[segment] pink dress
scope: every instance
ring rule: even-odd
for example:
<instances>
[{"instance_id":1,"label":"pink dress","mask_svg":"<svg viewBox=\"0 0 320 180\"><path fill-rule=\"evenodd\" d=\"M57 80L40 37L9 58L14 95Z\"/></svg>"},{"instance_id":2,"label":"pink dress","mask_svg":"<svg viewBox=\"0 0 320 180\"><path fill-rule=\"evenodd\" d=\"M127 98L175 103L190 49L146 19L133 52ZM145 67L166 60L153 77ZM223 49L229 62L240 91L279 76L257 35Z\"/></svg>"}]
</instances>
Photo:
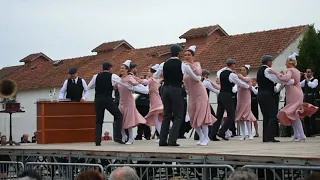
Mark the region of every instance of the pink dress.
<instances>
[{"instance_id":1,"label":"pink dress","mask_svg":"<svg viewBox=\"0 0 320 180\"><path fill-rule=\"evenodd\" d=\"M302 118L306 116L311 116L318 111L318 107L312 105L308 103L304 103L303 100L303 93L299 83L300 83L300 71L295 68L288 68L285 74L281 74L277 73L277 77L282 81L286 83L287 83L291 80L289 79L294 79L294 84L292 85L285 85L286 93L286 106L279 111L278 116L280 123L286 126L290 126L292 120L296 120Z\"/></svg>"},{"instance_id":2,"label":"pink dress","mask_svg":"<svg viewBox=\"0 0 320 180\"><path fill-rule=\"evenodd\" d=\"M139 113L137 109L136 110L135 100L132 94L132 91L130 90L126 87L119 85L121 84L116 84L116 88L118 88L120 96L119 106L119 110L120 110L123 116L123 121L122 128L125 129L132 128L140 124L146 124L146 121L143 116ZM124 82L126 82L133 85L137 85L139 83L130 75L129 75L121 80Z\"/></svg>"},{"instance_id":3,"label":"pink dress","mask_svg":"<svg viewBox=\"0 0 320 180\"><path fill-rule=\"evenodd\" d=\"M149 85L149 92L150 104L150 108L149 112L145 117L148 126L154 126L154 115L158 115L158 121L161 122L162 122L163 118L163 106L161 98L159 94L159 89L160 85L159 80L153 78L149 78L149 79L144 81L143 84L148 85Z\"/></svg>"},{"instance_id":4,"label":"pink dress","mask_svg":"<svg viewBox=\"0 0 320 180\"><path fill-rule=\"evenodd\" d=\"M184 83L185 87L188 91L189 98L188 105L188 113L190 117L190 121L192 128L196 128L200 127L204 125L210 125L216 121L216 119L211 113L211 111L208 97L206 89L201 81L196 81L193 79L187 74L185 74L184 77ZM195 62L191 67L193 71L196 75L201 75L202 71L200 64L201 63Z\"/></svg>"},{"instance_id":5,"label":"pink dress","mask_svg":"<svg viewBox=\"0 0 320 180\"><path fill-rule=\"evenodd\" d=\"M236 105L236 119L235 117L236 122L243 121L256 121L256 119L251 110L251 90L249 89L244 88L238 85L237 107ZM251 78L250 77L246 77L240 76L239 78L248 84L252 83L251 82Z\"/></svg>"}]
</instances>

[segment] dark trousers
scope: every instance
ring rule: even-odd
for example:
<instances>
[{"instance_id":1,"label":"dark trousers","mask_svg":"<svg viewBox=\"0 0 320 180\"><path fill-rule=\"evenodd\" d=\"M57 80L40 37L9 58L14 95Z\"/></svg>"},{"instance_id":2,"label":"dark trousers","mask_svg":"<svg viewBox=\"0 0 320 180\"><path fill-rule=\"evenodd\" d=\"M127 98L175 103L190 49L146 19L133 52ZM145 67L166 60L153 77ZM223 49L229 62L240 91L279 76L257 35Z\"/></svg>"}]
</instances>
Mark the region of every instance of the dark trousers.
<instances>
[{"instance_id":1,"label":"dark trousers","mask_svg":"<svg viewBox=\"0 0 320 180\"><path fill-rule=\"evenodd\" d=\"M194 140L199 140L199 136L196 131L194 135ZM211 105L210 106L211 114L216 117L215 113ZM209 126L209 132L208 132L210 136L212 130L212 126Z\"/></svg>"},{"instance_id":2,"label":"dark trousers","mask_svg":"<svg viewBox=\"0 0 320 180\"><path fill-rule=\"evenodd\" d=\"M146 139L150 140L151 136L151 132L150 127L145 124L140 124L137 129L137 134L136 139L138 140L142 139L143 136L143 134ZM148 114L149 110L149 106L144 106L138 105L136 106L139 113L144 117Z\"/></svg>"},{"instance_id":3,"label":"dark trousers","mask_svg":"<svg viewBox=\"0 0 320 180\"><path fill-rule=\"evenodd\" d=\"M190 122L185 122L185 119L187 111L187 102L184 98L184 105L183 114L183 118L180 126L179 133L179 138L184 138L184 134L189 131L191 127Z\"/></svg>"},{"instance_id":4,"label":"dark trousers","mask_svg":"<svg viewBox=\"0 0 320 180\"><path fill-rule=\"evenodd\" d=\"M235 137L236 135L236 129L235 120L231 125L229 129L232 133ZM232 97L234 109L236 110L237 102L237 96L234 96Z\"/></svg>"},{"instance_id":5,"label":"dark trousers","mask_svg":"<svg viewBox=\"0 0 320 180\"><path fill-rule=\"evenodd\" d=\"M224 111L226 110L227 114L227 120L225 121L220 129L219 134L219 136L225 136L225 132L234 124L235 120L235 109L233 103L232 96L230 93L222 92L218 95L218 101L217 116L217 120L213 125L211 129L210 139L211 138L215 138L218 133L219 128L221 124L221 122L223 118Z\"/></svg>"},{"instance_id":6,"label":"dark trousers","mask_svg":"<svg viewBox=\"0 0 320 180\"><path fill-rule=\"evenodd\" d=\"M96 96L94 101L96 114L96 133L95 142L96 144L100 144L101 143L102 129L104 117L105 109L106 109L114 116L113 131L113 138L116 139L121 140L122 138L121 132L122 124L123 117L122 114L114 102L112 98L113 97L97 96Z\"/></svg>"},{"instance_id":7,"label":"dark trousers","mask_svg":"<svg viewBox=\"0 0 320 180\"><path fill-rule=\"evenodd\" d=\"M278 120L277 118L278 108L276 100L272 94L268 92L263 91L259 91L257 96L260 107L263 117L263 141L268 141L266 140L273 139L276 135L276 129L278 126Z\"/></svg>"},{"instance_id":8,"label":"dark trousers","mask_svg":"<svg viewBox=\"0 0 320 180\"><path fill-rule=\"evenodd\" d=\"M169 135L168 144L175 144L178 138L180 126L183 118L183 99L182 88L180 87L164 86L163 89L162 100L164 107L164 117L161 128L160 136L160 140L159 144L168 142L167 141L168 133ZM169 134L170 123L172 119L173 123Z\"/></svg>"},{"instance_id":9,"label":"dark trousers","mask_svg":"<svg viewBox=\"0 0 320 180\"><path fill-rule=\"evenodd\" d=\"M315 115L317 114L313 114L311 117L307 117L307 115L304 119L305 131L306 136L312 136L316 134L317 134L317 124L316 126ZM315 105L315 101L314 96L309 96L305 95L304 98L304 102L311 103L309 104Z\"/></svg>"},{"instance_id":10,"label":"dark trousers","mask_svg":"<svg viewBox=\"0 0 320 180\"><path fill-rule=\"evenodd\" d=\"M259 120L259 115L258 104L257 100L252 100L251 103L251 110L256 119Z\"/></svg>"}]
</instances>

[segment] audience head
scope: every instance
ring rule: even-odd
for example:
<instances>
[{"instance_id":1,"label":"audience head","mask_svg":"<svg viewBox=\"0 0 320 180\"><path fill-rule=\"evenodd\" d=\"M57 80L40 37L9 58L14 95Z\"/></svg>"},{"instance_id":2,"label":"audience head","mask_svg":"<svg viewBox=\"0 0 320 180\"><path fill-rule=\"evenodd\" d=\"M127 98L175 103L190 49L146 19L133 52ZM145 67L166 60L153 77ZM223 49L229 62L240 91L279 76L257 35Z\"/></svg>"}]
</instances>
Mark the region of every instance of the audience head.
<instances>
[{"instance_id":1,"label":"audience head","mask_svg":"<svg viewBox=\"0 0 320 180\"><path fill-rule=\"evenodd\" d=\"M139 180L139 178L135 171L135 170L130 167L122 167L115 169L110 175L109 180Z\"/></svg>"},{"instance_id":2,"label":"audience head","mask_svg":"<svg viewBox=\"0 0 320 180\"><path fill-rule=\"evenodd\" d=\"M238 169L230 174L227 180L258 180L258 179L257 175L253 172L253 170L245 168L238 168Z\"/></svg>"},{"instance_id":3,"label":"audience head","mask_svg":"<svg viewBox=\"0 0 320 180\"><path fill-rule=\"evenodd\" d=\"M2 135L1 138L1 143L6 143L7 139L8 138L4 135Z\"/></svg>"},{"instance_id":4,"label":"audience head","mask_svg":"<svg viewBox=\"0 0 320 180\"><path fill-rule=\"evenodd\" d=\"M41 176L36 172L34 171L25 171L18 177L19 179L20 180L42 180Z\"/></svg>"},{"instance_id":5,"label":"audience head","mask_svg":"<svg viewBox=\"0 0 320 180\"><path fill-rule=\"evenodd\" d=\"M76 180L104 180L104 179L100 172L95 170L90 170L82 172L78 175L80 176L77 176Z\"/></svg>"},{"instance_id":6,"label":"audience head","mask_svg":"<svg viewBox=\"0 0 320 180\"><path fill-rule=\"evenodd\" d=\"M315 172L311 174L306 180L319 180L320 178L320 173L319 172Z\"/></svg>"}]
</instances>

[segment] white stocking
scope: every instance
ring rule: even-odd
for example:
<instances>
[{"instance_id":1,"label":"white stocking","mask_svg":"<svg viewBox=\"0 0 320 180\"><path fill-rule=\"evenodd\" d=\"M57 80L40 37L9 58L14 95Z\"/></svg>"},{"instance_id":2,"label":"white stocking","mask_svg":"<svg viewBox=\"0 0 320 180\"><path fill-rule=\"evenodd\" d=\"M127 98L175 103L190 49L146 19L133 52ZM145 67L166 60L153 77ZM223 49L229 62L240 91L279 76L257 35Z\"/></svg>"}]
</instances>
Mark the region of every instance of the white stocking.
<instances>
[{"instance_id":1,"label":"white stocking","mask_svg":"<svg viewBox=\"0 0 320 180\"><path fill-rule=\"evenodd\" d=\"M209 132L208 125L203 125L202 127L202 131L204 136L204 140L210 139L209 138L209 134L208 136Z\"/></svg>"},{"instance_id":2,"label":"white stocking","mask_svg":"<svg viewBox=\"0 0 320 180\"><path fill-rule=\"evenodd\" d=\"M129 137L129 141L132 140L133 140L133 128L132 127L128 129Z\"/></svg>"},{"instance_id":3,"label":"white stocking","mask_svg":"<svg viewBox=\"0 0 320 180\"><path fill-rule=\"evenodd\" d=\"M200 127L196 128L195 129L195 130L199 136L199 141L202 142L203 141L204 135Z\"/></svg>"},{"instance_id":4,"label":"white stocking","mask_svg":"<svg viewBox=\"0 0 320 180\"><path fill-rule=\"evenodd\" d=\"M154 119L155 127L159 134L160 134L161 128L161 124L158 119L159 118L159 114L155 114L154 117Z\"/></svg>"},{"instance_id":5,"label":"white stocking","mask_svg":"<svg viewBox=\"0 0 320 180\"><path fill-rule=\"evenodd\" d=\"M241 134L244 138L246 135L245 126L245 122L243 121L241 121L239 122L241 131Z\"/></svg>"},{"instance_id":6,"label":"white stocking","mask_svg":"<svg viewBox=\"0 0 320 180\"><path fill-rule=\"evenodd\" d=\"M292 126L294 133L293 140L299 138L299 136L297 132L296 126L294 121L290 121L292 122Z\"/></svg>"},{"instance_id":7,"label":"white stocking","mask_svg":"<svg viewBox=\"0 0 320 180\"><path fill-rule=\"evenodd\" d=\"M300 119L298 119L294 121L296 128L297 132L300 136L300 138L305 138L305 136L302 124Z\"/></svg>"},{"instance_id":8,"label":"white stocking","mask_svg":"<svg viewBox=\"0 0 320 180\"><path fill-rule=\"evenodd\" d=\"M252 123L253 122L249 121L244 122L246 123L246 125L248 132L249 136L252 136L252 129L251 125L252 127Z\"/></svg>"},{"instance_id":9,"label":"white stocking","mask_svg":"<svg viewBox=\"0 0 320 180\"><path fill-rule=\"evenodd\" d=\"M123 142L126 142L127 138L127 136L125 132L125 129L121 129L122 139Z\"/></svg>"}]
</instances>

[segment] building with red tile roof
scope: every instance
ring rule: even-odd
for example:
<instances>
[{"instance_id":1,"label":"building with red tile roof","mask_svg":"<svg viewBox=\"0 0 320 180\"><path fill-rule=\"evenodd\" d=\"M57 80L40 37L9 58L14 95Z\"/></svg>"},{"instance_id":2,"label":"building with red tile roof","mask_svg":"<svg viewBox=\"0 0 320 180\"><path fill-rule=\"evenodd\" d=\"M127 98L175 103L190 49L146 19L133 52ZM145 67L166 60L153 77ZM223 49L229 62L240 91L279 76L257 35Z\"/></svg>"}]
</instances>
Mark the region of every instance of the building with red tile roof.
<instances>
[{"instance_id":1,"label":"building with red tile roof","mask_svg":"<svg viewBox=\"0 0 320 180\"><path fill-rule=\"evenodd\" d=\"M94 74L99 73L102 69L102 62L107 61L112 62L114 73L119 74L119 70L122 63L126 60L131 59L138 67L139 75L146 74L151 64L160 64L170 57L170 50L171 44L142 48L135 48L124 40L102 43L90 51L95 54L82 57L78 57L67 59L53 60L42 52L31 54L17 61L24 64L9 67L5 67L0 70L0 79L9 78L17 82L19 90L17 94L17 100L27 113L15 115L14 127L16 132L25 132L31 134L35 131L36 123L36 107L35 102L39 99L48 98L49 91L55 89L57 94L65 79L69 78L68 69L72 67L77 67L79 76L85 79L88 84ZM225 66L226 59L231 58L235 59L238 67L246 64L250 64L252 69L250 75L255 76L256 69L260 66L261 57L266 54L272 55L276 58L274 62L274 67L283 70L286 57L297 50L298 44L307 29L307 25L264 31L234 35L230 35L218 25L190 29L178 38L186 40L179 44L187 49L191 44L197 46L195 59L200 62L202 67L212 72L216 72L219 69ZM0 132L7 132L8 126L8 121L0 121ZM214 102L215 96L211 96L210 102ZM88 100L93 100L93 92ZM108 114L105 119L110 120ZM26 123L31 124L26 127Z\"/></svg>"}]
</instances>

